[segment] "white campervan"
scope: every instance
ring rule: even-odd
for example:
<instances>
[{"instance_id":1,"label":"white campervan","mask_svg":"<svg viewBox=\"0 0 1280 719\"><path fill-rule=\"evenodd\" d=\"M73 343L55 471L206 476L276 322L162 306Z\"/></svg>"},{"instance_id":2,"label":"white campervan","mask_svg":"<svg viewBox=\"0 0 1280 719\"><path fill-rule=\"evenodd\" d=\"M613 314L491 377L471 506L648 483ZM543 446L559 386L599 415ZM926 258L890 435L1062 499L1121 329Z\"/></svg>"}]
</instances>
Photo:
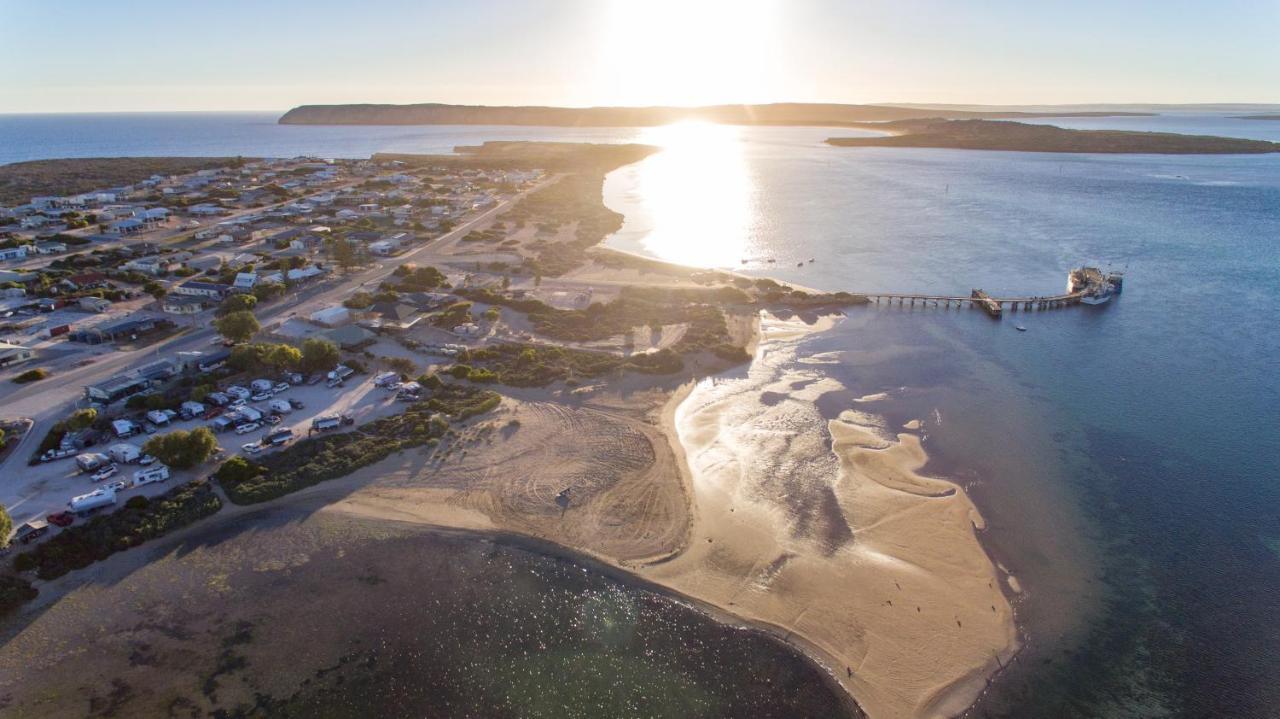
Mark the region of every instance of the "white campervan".
<instances>
[{"instance_id":1,"label":"white campervan","mask_svg":"<svg viewBox=\"0 0 1280 719\"><path fill-rule=\"evenodd\" d=\"M134 477L135 485L140 485L166 481L170 476L169 468L163 464L152 467L135 472Z\"/></svg>"}]
</instances>

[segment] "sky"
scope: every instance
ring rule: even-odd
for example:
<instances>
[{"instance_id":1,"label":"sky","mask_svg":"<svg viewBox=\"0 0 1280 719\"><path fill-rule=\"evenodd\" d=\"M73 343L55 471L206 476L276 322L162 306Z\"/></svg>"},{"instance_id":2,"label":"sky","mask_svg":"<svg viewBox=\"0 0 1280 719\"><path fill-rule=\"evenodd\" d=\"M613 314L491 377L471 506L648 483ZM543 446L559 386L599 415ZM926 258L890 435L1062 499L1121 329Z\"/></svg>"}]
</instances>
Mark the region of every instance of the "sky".
<instances>
[{"instance_id":1,"label":"sky","mask_svg":"<svg viewBox=\"0 0 1280 719\"><path fill-rule=\"evenodd\" d=\"M279 0L167 1L0 0L0 113L225 110L285 110L296 105L358 102L562 105L683 105L768 102L895 102L990 104L1280 102L1280 0L1078 0L1074 2L1010 0L410 0Z\"/></svg>"}]
</instances>

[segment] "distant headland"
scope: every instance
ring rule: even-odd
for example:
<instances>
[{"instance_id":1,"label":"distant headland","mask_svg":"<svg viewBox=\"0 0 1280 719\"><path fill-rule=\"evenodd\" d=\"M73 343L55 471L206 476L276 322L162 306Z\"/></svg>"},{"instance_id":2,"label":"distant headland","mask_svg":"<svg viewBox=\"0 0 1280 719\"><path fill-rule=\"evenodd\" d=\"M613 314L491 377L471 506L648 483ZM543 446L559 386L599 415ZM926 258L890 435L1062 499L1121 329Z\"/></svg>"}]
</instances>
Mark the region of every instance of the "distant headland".
<instances>
[{"instance_id":1,"label":"distant headland","mask_svg":"<svg viewBox=\"0 0 1280 719\"><path fill-rule=\"evenodd\" d=\"M920 147L1031 152L1136 154L1256 154L1280 152L1280 143L1247 139L1167 133L1104 130L1075 130L1046 125L978 119L949 119L936 117L875 123L860 123L856 127L888 133L877 137L835 137L827 140L828 144L840 147Z\"/></svg>"},{"instance_id":2,"label":"distant headland","mask_svg":"<svg viewBox=\"0 0 1280 719\"><path fill-rule=\"evenodd\" d=\"M1144 116L1153 113L1069 110L1038 112L1006 111L981 111L962 109L928 109L900 106L803 103L786 103L747 105L722 105L695 107L595 107L583 108L536 106L473 106L428 103L405 105L383 104L304 105L290 110L277 120L280 124L345 125L506 125L608 127L657 126L679 121L696 120L739 125L846 126L860 122L881 122L930 117L957 119L1024 118L1034 117Z\"/></svg>"},{"instance_id":3,"label":"distant headland","mask_svg":"<svg viewBox=\"0 0 1280 719\"><path fill-rule=\"evenodd\" d=\"M1273 121L1280 121L1280 114L1260 114L1256 115L1250 115L1234 116L1234 119L1254 120Z\"/></svg>"}]
</instances>

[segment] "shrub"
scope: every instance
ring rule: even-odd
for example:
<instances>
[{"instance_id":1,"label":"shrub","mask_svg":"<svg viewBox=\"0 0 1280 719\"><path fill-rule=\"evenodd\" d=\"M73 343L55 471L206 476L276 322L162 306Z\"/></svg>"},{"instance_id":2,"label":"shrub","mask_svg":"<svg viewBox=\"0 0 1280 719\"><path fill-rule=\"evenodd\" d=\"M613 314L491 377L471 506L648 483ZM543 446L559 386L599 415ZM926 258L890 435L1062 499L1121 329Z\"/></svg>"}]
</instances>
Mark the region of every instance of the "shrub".
<instances>
[{"instance_id":1,"label":"shrub","mask_svg":"<svg viewBox=\"0 0 1280 719\"><path fill-rule=\"evenodd\" d=\"M178 469L190 468L207 460L217 448L217 439L208 427L199 427L192 430L177 430L150 438L143 446L144 452L152 455L168 466Z\"/></svg>"},{"instance_id":2,"label":"shrub","mask_svg":"<svg viewBox=\"0 0 1280 719\"><path fill-rule=\"evenodd\" d=\"M143 509L149 505L149 499L143 495L137 495L130 498L126 501L124 506L129 509Z\"/></svg>"},{"instance_id":3,"label":"shrub","mask_svg":"<svg viewBox=\"0 0 1280 719\"><path fill-rule=\"evenodd\" d=\"M13 576L0 575L0 617L2 617L20 606L24 603L33 599L38 595L38 591L25 579Z\"/></svg>"},{"instance_id":4,"label":"shrub","mask_svg":"<svg viewBox=\"0 0 1280 719\"><path fill-rule=\"evenodd\" d=\"M15 559L15 570L35 569L38 577L47 581L106 558L115 553L134 547L216 513L221 507L221 502L208 482L202 480L180 486L154 498L143 507L126 505L112 513L95 517L86 523L69 527Z\"/></svg>"},{"instance_id":5,"label":"shrub","mask_svg":"<svg viewBox=\"0 0 1280 719\"><path fill-rule=\"evenodd\" d=\"M29 383L44 379L51 375L48 369L42 368L34 368L21 373L14 377L12 381L19 384Z\"/></svg>"}]
</instances>

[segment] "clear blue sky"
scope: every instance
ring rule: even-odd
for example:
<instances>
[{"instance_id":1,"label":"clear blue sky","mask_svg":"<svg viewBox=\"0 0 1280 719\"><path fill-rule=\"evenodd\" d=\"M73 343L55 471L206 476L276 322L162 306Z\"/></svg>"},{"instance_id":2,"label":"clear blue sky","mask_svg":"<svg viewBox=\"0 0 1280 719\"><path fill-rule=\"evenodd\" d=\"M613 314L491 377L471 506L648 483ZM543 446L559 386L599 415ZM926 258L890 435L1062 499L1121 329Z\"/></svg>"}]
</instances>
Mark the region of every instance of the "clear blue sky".
<instances>
[{"instance_id":1,"label":"clear blue sky","mask_svg":"<svg viewBox=\"0 0 1280 719\"><path fill-rule=\"evenodd\" d=\"M471 0L264 1L252 2L0 0L0 112L159 110L281 110L308 103L435 101L486 104L679 104L785 101L982 103L1003 104L1128 102L1280 102L1280 0L1038 2L1023 0Z\"/></svg>"}]
</instances>

